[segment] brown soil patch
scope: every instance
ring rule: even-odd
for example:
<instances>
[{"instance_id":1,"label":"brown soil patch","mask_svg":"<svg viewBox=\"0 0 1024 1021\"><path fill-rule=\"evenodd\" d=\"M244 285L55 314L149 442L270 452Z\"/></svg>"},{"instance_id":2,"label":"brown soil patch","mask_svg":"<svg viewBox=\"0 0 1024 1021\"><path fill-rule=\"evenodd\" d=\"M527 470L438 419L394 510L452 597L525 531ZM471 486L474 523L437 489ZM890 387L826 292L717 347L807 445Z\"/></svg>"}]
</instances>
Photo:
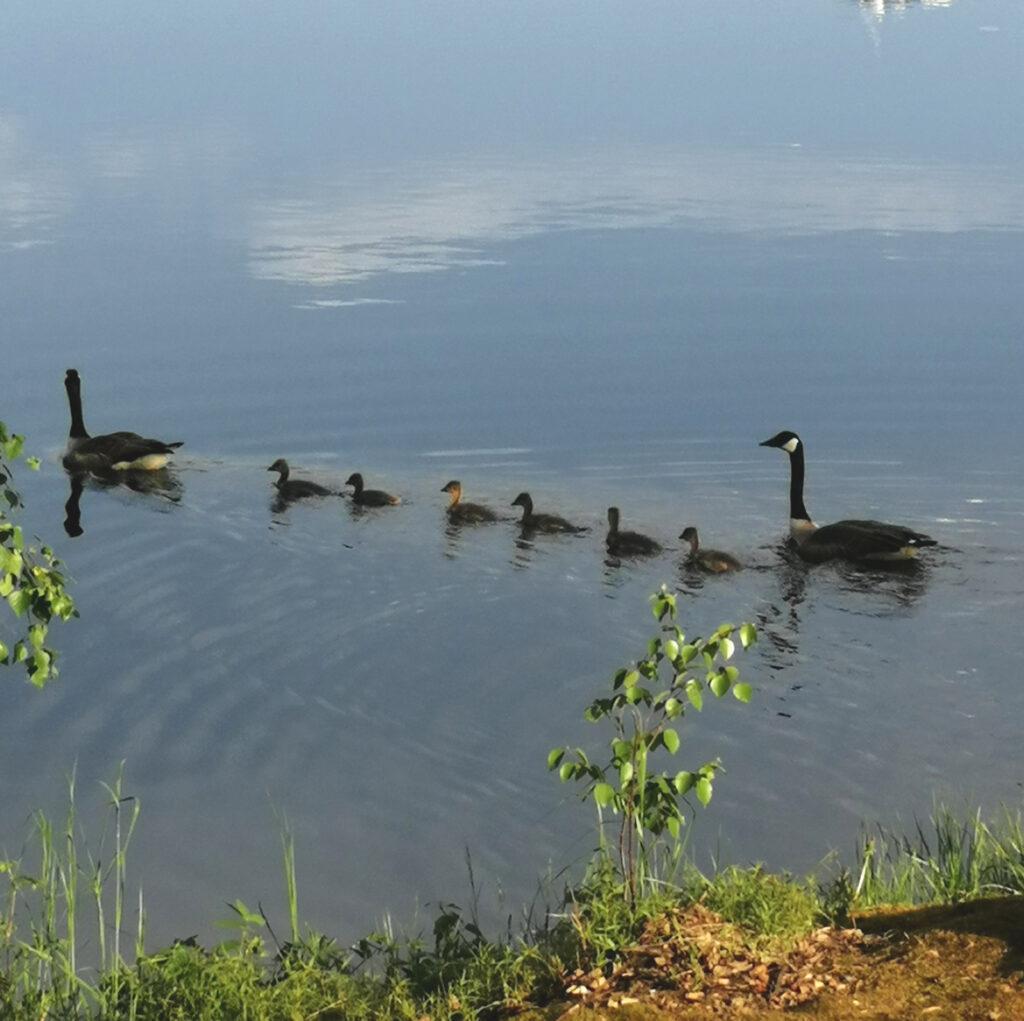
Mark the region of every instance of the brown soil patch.
<instances>
[{"instance_id":1,"label":"brown soil patch","mask_svg":"<svg viewBox=\"0 0 1024 1021\"><path fill-rule=\"evenodd\" d=\"M648 1021L682 1018L697 1021L759 1021L787 1016L838 1021L1024 1021L1024 898L993 898L950 907L876 911L856 917L856 929L823 928L786 947L755 943L699 905L650 923L636 946L624 949L618 964L603 971L569 976L564 1001L541 1012L544 1019Z\"/></svg>"}]
</instances>

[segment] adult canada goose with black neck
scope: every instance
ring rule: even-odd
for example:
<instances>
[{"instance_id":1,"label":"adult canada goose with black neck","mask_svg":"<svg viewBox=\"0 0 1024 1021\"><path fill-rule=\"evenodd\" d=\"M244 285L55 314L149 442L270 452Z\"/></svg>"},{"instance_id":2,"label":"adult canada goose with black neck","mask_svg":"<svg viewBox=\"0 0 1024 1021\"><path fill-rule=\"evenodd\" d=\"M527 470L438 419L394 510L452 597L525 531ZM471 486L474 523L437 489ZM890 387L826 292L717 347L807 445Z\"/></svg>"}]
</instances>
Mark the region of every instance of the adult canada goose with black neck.
<instances>
[{"instance_id":1,"label":"adult canada goose with black neck","mask_svg":"<svg viewBox=\"0 0 1024 1021\"><path fill-rule=\"evenodd\" d=\"M388 506L400 503L399 497L384 491L375 489L365 489L362 475L357 472L351 474L346 481L346 485L353 486L351 497L352 503L363 506Z\"/></svg>"},{"instance_id":2,"label":"adult canada goose with black neck","mask_svg":"<svg viewBox=\"0 0 1024 1021\"><path fill-rule=\"evenodd\" d=\"M67 369L64 382L68 400L71 421L67 443L62 463L70 471L93 471L156 470L165 466L170 455L182 445L181 441L171 443L144 437L134 432L124 431L92 436L85 429L82 410L81 382L77 369Z\"/></svg>"},{"instance_id":3,"label":"adult canada goose with black neck","mask_svg":"<svg viewBox=\"0 0 1024 1021\"><path fill-rule=\"evenodd\" d=\"M804 505L803 494L805 467L803 443L795 432L784 430L759 445L780 448L790 456L790 528L799 556L808 562L817 563L838 559L860 562L883 562L903 561L914 556L920 548L937 545L936 541L924 534L903 526L872 520L843 520L819 527L815 525Z\"/></svg>"},{"instance_id":4,"label":"adult canada goose with black neck","mask_svg":"<svg viewBox=\"0 0 1024 1021\"><path fill-rule=\"evenodd\" d=\"M461 501L462 486L460 481L452 479L440 491L449 494L449 505L446 510L447 515L450 521L456 524L468 524L493 522L498 520L497 514L490 508L482 504Z\"/></svg>"},{"instance_id":5,"label":"adult canada goose with black neck","mask_svg":"<svg viewBox=\"0 0 1024 1021\"><path fill-rule=\"evenodd\" d=\"M615 556L637 556L654 555L660 553L662 549L661 545L654 539L632 531L619 531L619 524L620 516L619 507L608 507L607 516L609 528L606 539L606 547L609 553Z\"/></svg>"},{"instance_id":6,"label":"adult canada goose with black neck","mask_svg":"<svg viewBox=\"0 0 1024 1021\"><path fill-rule=\"evenodd\" d=\"M716 549L700 548L698 530L693 526L687 526L678 538L690 544L690 552L688 556L688 563L710 573L726 573L741 569L741 563L731 554Z\"/></svg>"},{"instance_id":7,"label":"adult canada goose with black neck","mask_svg":"<svg viewBox=\"0 0 1024 1021\"><path fill-rule=\"evenodd\" d=\"M510 505L522 507L523 513L519 523L525 531L538 531L552 533L578 533L586 531L585 527L574 525L565 519L553 514L534 512L532 498L528 492L521 492Z\"/></svg>"},{"instance_id":8,"label":"adult canada goose with black neck","mask_svg":"<svg viewBox=\"0 0 1024 1021\"><path fill-rule=\"evenodd\" d=\"M306 497L334 495L331 490L311 480L290 478L290 470L287 460L278 457L266 470L276 472L280 476L274 484L281 499L288 501Z\"/></svg>"}]
</instances>

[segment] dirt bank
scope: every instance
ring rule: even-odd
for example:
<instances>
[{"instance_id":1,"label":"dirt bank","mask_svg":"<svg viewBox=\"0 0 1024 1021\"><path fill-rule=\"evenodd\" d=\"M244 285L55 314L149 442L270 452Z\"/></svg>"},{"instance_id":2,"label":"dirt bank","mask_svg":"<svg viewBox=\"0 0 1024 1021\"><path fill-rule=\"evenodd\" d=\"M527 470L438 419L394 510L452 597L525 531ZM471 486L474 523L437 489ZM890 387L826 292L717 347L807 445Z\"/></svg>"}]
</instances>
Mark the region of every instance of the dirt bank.
<instances>
[{"instance_id":1,"label":"dirt bank","mask_svg":"<svg viewBox=\"0 0 1024 1021\"><path fill-rule=\"evenodd\" d=\"M604 972L568 976L564 1000L529 1016L546 1019L661 1021L668 1018L762 1021L771 1018L794 1017L824 1021L912 1021L1024 1021L1024 898L993 898L951 907L876 911L856 917L852 928L820 929L784 951L752 942L699 905L650 924L638 944L625 950L617 966Z\"/></svg>"}]
</instances>

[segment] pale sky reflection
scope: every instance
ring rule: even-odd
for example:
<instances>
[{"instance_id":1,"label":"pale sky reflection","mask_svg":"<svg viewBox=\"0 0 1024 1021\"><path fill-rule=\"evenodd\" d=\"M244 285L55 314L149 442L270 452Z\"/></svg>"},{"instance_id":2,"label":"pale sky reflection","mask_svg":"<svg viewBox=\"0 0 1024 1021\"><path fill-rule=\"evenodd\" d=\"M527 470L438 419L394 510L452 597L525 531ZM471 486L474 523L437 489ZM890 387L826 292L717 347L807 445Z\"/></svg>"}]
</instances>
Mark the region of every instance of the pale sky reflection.
<instances>
[{"instance_id":1,"label":"pale sky reflection","mask_svg":"<svg viewBox=\"0 0 1024 1021\"><path fill-rule=\"evenodd\" d=\"M7 249L23 249L50 242L47 233L56 218L68 209L69 197L63 177L59 172L44 165L30 152L23 138L22 126L17 119L0 114L0 244Z\"/></svg>"},{"instance_id":2,"label":"pale sky reflection","mask_svg":"<svg viewBox=\"0 0 1024 1021\"><path fill-rule=\"evenodd\" d=\"M383 273L423 273L487 263L482 251L495 243L556 231L691 225L727 231L761 231L794 234L852 231L951 233L977 229L1024 230L1024 187L1019 174L1006 170L879 159L826 157L795 146L759 154L658 155L653 157L568 159L560 162L522 164L474 162L419 167L415 173L369 176L313 195L260 203L251 210L250 268L255 278L321 286L359 282Z\"/></svg>"},{"instance_id":3,"label":"pale sky reflection","mask_svg":"<svg viewBox=\"0 0 1024 1021\"><path fill-rule=\"evenodd\" d=\"M927 7L950 7L954 0L856 0L859 7L879 20L883 19L887 13L902 13L916 6Z\"/></svg>"}]
</instances>

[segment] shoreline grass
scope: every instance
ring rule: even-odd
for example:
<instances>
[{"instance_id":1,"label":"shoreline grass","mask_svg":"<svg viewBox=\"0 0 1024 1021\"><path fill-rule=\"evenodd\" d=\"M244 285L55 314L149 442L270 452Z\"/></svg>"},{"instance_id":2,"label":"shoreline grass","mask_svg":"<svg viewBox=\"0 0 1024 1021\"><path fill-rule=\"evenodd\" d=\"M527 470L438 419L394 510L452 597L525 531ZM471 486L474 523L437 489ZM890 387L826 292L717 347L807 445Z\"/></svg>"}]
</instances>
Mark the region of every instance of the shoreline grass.
<instances>
[{"instance_id":1,"label":"shoreline grass","mask_svg":"<svg viewBox=\"0 0 1024 1021\"><path fill-rule=\"evenodd\" d=\"M861 834L854 865L830 864L824 876L800 878L766 872L760 865L724 867L709 877L677 856L670 880L651 881L634 897L623 897L623 882L609 853L598 851L580 881L566 886L558 904L498 938L487 938L472 915L453 903L439 904L430 934L398 934L390 923L347 947L300 924L293 836L286 819L279 818L288 909L286 939L279 939L266 915L235 900L232 937L207 949L190 939L147 953L142 895L126 890L126 856L139 814L138 801L124 794L121 768L107 790L107 824L96 854L85 845L75 810L75 777L69 778L67 814L58 827L39 812L21 857L0 861L0 883L7 880L0 924L0 1017L7 1019L189 1019L350 1019L486 1017L547 1002L565 988L567 976L611 966L652 921L699 902L755 941L792 941L823 924L841 924L872 906L953 903L992 894L1024 894L1024 822L1006 809L993 821L936 804L927 823L916 821L910 834L881 828ZM97 959L83 960L84 945Z\"/></svg>"}]
</instances>

